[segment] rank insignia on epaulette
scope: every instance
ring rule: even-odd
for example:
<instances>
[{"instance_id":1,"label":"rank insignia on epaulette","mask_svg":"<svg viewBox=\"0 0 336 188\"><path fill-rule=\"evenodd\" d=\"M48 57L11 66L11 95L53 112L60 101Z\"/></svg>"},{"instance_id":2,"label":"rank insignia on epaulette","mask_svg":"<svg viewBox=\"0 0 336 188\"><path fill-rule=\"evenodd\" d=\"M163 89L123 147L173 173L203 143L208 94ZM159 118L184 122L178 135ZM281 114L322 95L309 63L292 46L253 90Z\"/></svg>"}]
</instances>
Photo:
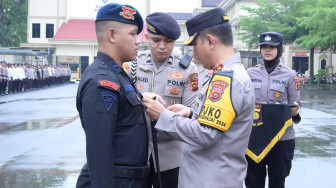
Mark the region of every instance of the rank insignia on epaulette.
<instances>
[{"instance_id":1,"label":"rank insignia on epaulette","mask_svg":"<svg viewBox=\"0 0 336 188\"><path fill-rule=\"evenodd\" d=\"M116 94L115 94L111 92L101 92L101 95L105 104L107 111L109 111L113 105L114 102L116 98Z\"/></svg>"}]
</instances>

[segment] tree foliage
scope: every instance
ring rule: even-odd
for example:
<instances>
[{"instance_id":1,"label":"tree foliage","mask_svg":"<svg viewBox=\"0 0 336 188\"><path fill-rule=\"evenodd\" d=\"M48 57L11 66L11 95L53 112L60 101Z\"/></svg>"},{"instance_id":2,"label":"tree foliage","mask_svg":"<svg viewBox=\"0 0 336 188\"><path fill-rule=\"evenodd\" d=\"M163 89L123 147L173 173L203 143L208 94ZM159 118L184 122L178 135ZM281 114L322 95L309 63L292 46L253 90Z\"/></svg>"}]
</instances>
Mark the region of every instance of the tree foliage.
<instances>
[{"instance_id":1,"label":"tree foliage","mask_svg":"<svg viewBox=\"0 0 336 188\"><path fill-rule=\"evenodd\" d=\"M28 1L26 0L0 0L0 43L1 47L8 47L19 46L20 42L22 42L26 41L27 31L27 21Z\"/></svg>"},{"instance_id":2,"label":"tree foliage","mask_svg":"<svg viewBox=\"0 0 336 188\"><path fill-rule=\"evenodd\" d=\"M305 0L310 2L305 5L301 10L306 16L298 18L298 25L299 25L309 31L307 35L303 35L296 40L300 47L309 49L319 47L323 50L327 50L329 49L335 51L336 49L336 0Z\"/></svg>"},{"instance_id":3,"label":"tree foliage","mask_svg":"<svg viewBox=\"0 0 336 188\"><path fill-rule=\"evenodd\" d=\"M284 37L284 44L290 44L294 42L298 44L301 47L310 50L310 76L313 77L314 69L314 49L319 48L322 50L336 50L336 0L270 0L272 1L264 0L257 0L258 8L252 8L246 7L242 8L250 14L247 16L243 16L239 23L241 27L241 32L238 37L242 40L251 48L257 47L258 42L258 38L257 34L268 31L274 31L282 33Z\"/></svg>"},{"instance_id":4,"label":"tree foliage","mask_svg":"<svg viewBox=\"0 0 336 188\"><path fill-rule=\"evenodd\" d=\"M301 6L302 0L278 0L274 1L264 0L257 0L256 4L258 5L258 8L242 7L250 14L247 16L243 16L239 23L241 27L241 32L238 36L251 48L256 48L258 43L258 34L269 31L274 31L282 33L284 37L284 44L289 44L294 42L296 38L297 38L308 33L306 29L297 24L297 18L302 16L302 12L298 11Z\"/></svg>"}]
</instances>

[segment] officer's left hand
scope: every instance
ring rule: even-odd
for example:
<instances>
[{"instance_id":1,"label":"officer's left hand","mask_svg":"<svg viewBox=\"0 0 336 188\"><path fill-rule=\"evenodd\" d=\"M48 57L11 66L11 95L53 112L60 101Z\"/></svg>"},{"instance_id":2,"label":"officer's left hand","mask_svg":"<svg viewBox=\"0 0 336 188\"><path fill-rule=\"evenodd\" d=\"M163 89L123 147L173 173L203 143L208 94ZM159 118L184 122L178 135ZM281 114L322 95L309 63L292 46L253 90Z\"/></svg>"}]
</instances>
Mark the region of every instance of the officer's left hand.
<instances>
[{"instance_id":1,"label":"officer's left hand","mask_svg":"<svg viewBox=\"0 0 336 188\"><path fill-rule=\"evenodd\" d=\"M300 103L294 102L295 107L291 107L291 116L294 117L299 114L299 107L300 109L299 104Z\"/></svg>"},{"instance_id":2,"label":"officer's left hand","mask_svg":"<svg viewBox=\"0 0 336 188\"><path fill-rule=\"evenodd\" d=\"M143 97L143 103L142 103L146 108L146 112L149 117L154 120L155 120L159 119L160 115L165 108L161 103L156 100L153 100L145 97L144 99Z\"/></svg>"}]
</instances>

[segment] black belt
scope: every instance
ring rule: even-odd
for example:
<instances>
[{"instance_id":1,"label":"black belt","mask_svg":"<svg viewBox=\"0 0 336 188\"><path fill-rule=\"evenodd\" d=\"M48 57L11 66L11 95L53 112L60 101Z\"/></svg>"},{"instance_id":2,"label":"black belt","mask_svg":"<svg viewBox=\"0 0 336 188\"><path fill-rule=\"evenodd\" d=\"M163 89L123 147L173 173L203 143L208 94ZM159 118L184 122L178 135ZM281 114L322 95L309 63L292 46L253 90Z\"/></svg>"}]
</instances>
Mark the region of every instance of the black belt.
<instances>
[{"instance_id":1,"label":"black belt","mask_svg":"<svg viewBox=\"0 0 336 188\"><path fill-rule=\"evenodd\" d=\"M149 176L150 166L148 162L147 165L147 166L140 167L128 166L121 166L115 165L114 169L115 177L124 178L146 178Z\"/></svg>"}]
</instances>

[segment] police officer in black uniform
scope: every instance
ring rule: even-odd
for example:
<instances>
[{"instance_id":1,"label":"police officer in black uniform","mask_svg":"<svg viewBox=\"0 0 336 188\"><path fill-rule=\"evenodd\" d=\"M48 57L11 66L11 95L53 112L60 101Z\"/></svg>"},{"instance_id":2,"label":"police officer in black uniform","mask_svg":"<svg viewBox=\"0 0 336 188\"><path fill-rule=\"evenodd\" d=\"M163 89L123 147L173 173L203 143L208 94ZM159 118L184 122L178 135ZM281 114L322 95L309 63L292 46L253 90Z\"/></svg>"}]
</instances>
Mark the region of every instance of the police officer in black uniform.
<instances>
[{"instance_id":1,"label":"police officer in black uniform","mask_svg":"<svg viewBox=\"0 0 336 188\"><path fill-rule=\"evenodd\" d=\"M143 21L139 12L133 6L110 3L101 8L98 12L96 18L96 31L98 42L98 52L96 60L86 69L79 85L76 102L77 108L86 136L86 148L87 162L84 166L78 179L76 187L115 188L141 188L145 187L145 179L148 175L149 171L149 167L147 164L148 140L147 129L146 130L144 109L142 105L142 96L121 67L123 62L134 60L138 51L137 45L140 43L138 36L143 27Z\"/></svg>"}]
</instances>

